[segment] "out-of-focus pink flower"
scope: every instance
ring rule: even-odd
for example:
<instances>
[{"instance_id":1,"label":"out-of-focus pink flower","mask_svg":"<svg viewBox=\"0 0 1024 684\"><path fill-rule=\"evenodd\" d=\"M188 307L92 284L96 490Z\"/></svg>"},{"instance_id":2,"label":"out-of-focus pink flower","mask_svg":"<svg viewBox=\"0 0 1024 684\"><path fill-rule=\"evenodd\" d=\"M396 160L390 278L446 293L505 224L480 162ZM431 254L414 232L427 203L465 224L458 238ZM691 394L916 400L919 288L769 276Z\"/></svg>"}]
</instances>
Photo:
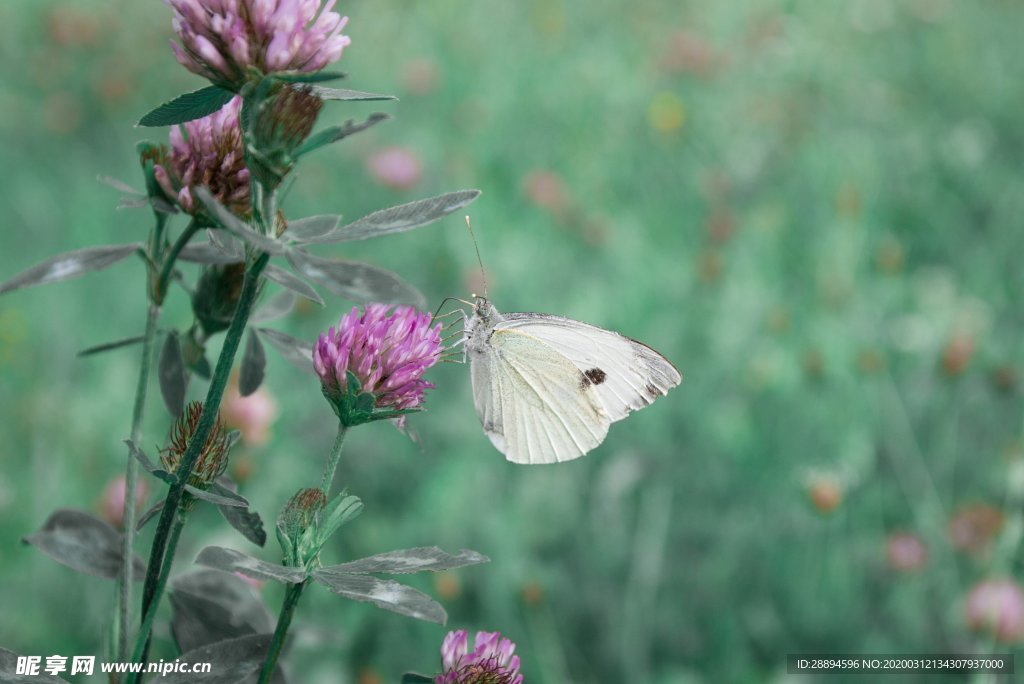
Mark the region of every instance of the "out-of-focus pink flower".
<instances>
[{"instance_id":1,"label":"out-of-focus pink flower","mask_svg":"<svg viewBox=\"0 0 1024 684\"><path fill-rule=\"evenodd\" d=\"M669 45L659 61L659 65L663 70L673 73L689 73L704 77L712 75L718 68L720 59L706 39L699 35L688 31L679 31L673 35Z\"/></svg>"},{"instance_id":2,"label":"out-of-focus pink flower","mask_svg":"<svg viewBox=\"0 0 1024 684\"><path fill-rule=\"evenodd\" d=\"M435 684L522 684L523 678L519 671L520 661L519 656L513 655L516 646L511 640L502 637L499 632L487 632L481 631L476 634L474 651L468 651L468 632L464 630L458 630L447 633L441 647L443 672L435 678Z\"/></svg>"},{"instance_id":3,"label":"out-of-focus pink flower","mask_svg":"<svg viewBox=\"0 0 1024 684\"><path fill-rule=\"evenodd\" d=\"M426 58L420 58L408 62L404 68L403 79L406 90L417 95L425 95L436 90L440 79L440 74L436 62Z\"/></svg>"},{"instance_id":4,"label":"out-of-focus pink flower","mask_svg":"<svg viewBox=\"0 0 1024 684\"><path fill-rule=\"evenodd\" d=\"M438 361L443 350L440 337L441 323L432 326L432 316L408 306L393 308L384 304L368 304L362 313L356 306L341 319L337 327L320 336L313 349L314 367L321 380L323 393L343 422L371 420L364 406L357 406L349 388L348 373L352 374L360 385L359 393L373 395L372 410L395 410L416 409L423 403L425 390L435 386L422 379L424 372Z\"/></svg>"},{"instance_id":5,"label":"out-of-focus pink flower","mask_svg":"<svg viewBox=\"0 0 1024 684\"><path fill-rule=\"evenodd\" d=\"M218 200L236 214L246 214L249 209L249 172L245 165L242 137L239 121L242 99L236 96L219 111L209 116L185 123L182 127L173 127L168 135L171 148L169 163L155 165L154 174L163 191L171 198L175 198L184 211L194 213L198 209L192 194L194 187L207 186Z\"/></svg>"},{"instance_id":6,"label":"out-of-focus pink flower","mask_svg":"<svg viewBox=\"0 0 1024 684\"><path fill-rule=\"evenodd\" d=\"M886 556L889 567L896 571L906 572L915 571L925 566L928 557L927 550L922 540L916 535L905 532L898 532L890 535L886 542Z\"/></svg>"},{"instance_id":7,"label":"out-of-focus pink flower","mask_svg":"<svg viewBox=\"0 0 1024 684\"><path fill-rule=\"evenodd\" d=\"M278 405L268 391L262 386L254 393L244 397L240 394L237 374L233 374L230 379L220 409L220 415L226 427L240 430L242 441L253 446L261 446L269 440L270 428L278 415Z\"/></svg>"},{"instance_id":8,"label":"out-of-focus pink flower","mask_svg":"<svg viewBox=\"0 0 1024 684\"><path fill-rule=\"evenodd\" d=\"M564 212L570 204L569 194L561 177L553 171L540 169L529 172L523 180L523 191L530 202L541 208L556 214Z\"/></svg>"},{"instance_id":9,"label":"out-of-focus pink flower","mask_svg":"<svg viewBox=\"0 0 1024 684\"><path fill-rule=\"evenodd\" d=\"M124 474L109 481L103 492L101 500L101 513L104 519L116 527L121 528L123 524L123 513L126 491L126 482ZM148 496L148 485L145 480L139 479L136 483L136 508L142 508Z\"/></svg>"},{"instance_id":10,"label":"out-of-focus pink flower","mask_svg":"<svg viewBox=\"0 0 1024 684\"><path fill-rule=\"evenodd\" d=\"M171 44L176 58L185 68L217 84L236 91L248 77L247 70L253 68L263 73L286 71L314 72L337 60L351 40L341 33L348 20L332 10L337 0L192 0L165 0L173 9L173 27L180 41Z\"/></svg>"},{"instance_id":11,"label":"out-of-focus pink flower","mask_svg":"<svg viewBox=\"0 0 1024 684\"><path fill-rule=\"evenodd\" d=\"M982 503L975 503L961 506L950 519L947 528L947 533L952 544L957 550L973 553L983 552L988 548L989 544L1002 527L1003 523L1003 513L989 505Z\"/></svg>"},{"instance_id":12,"label":"out-of-focus pink flower","mask_svg":"<svg viewBox=\"0 0 1024 684\"><path fill-rule=\"evenodd\" d=\"M367 166L374 179L379 183L387 187L400 190L410 189L420 182L422 175L422 162L418 155L410 149L402 147L391 147L379 151L370 156L367 161Z\"/></svg>"},{"instance_id":13,"label":"out-of-focus pink flower","mask_svg":"<svg viewBox=\"0 0 1024 684\"><path fill-rule=\"evenodd\" d=\"M997 640L1005 642L1016 642L1024 640L1024 592L1018 584L1010 579L992 579L982 581L975 585L967 597L965 615L968 626L975 630L991 631Z\"/></svg>"}]
</instances>

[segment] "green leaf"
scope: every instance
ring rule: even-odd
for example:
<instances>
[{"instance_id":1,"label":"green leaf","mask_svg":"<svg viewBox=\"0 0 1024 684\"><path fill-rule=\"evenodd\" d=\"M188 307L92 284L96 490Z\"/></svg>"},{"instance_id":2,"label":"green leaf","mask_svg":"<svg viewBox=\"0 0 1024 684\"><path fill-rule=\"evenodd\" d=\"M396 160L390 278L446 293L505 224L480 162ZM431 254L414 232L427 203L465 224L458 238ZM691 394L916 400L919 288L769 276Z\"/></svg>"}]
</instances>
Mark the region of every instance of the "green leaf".
<instances>
[{"instance_id":1,"label":"green leaf","mask_svg":"<svg viewBox=\"0 0 1024 684\"><path fill-rule=\"evenodd\" d=\"M227 253L210 242L188 243L181 251L177 258L182 261L201 264L218 265L237 263L244 259L244 255Z\"/></svg>"},{"instance_id":2,"label":"green leaf","mask_svg":"<svg viewBox=\"0 0 1024 684\"><path fill-rule=\"evenodd\" d=\"M313 287L300 278L285 269L276 266L272 264L268 264L264 269L262 275L268 279L321 306L325 305L324 301Z\"/></svg>"},{"instance_id":3,"label":"green leaf","mask_svg":"<svg viewBox=\"0 0 1024 684\"><path fill-rule=\"evenodd\" d=\"M77 356L81 358L141 343L145 339L144 336L135 336L98 345L84 349L78 352Z\"/></svg>"},{"instance_id":4,"label":"green leaf","mask_svg":"<svg viewBox=\"0 0 1024 684\"><path fill-rule=\"evenodd\" d=\"M347 74L340 72L331 72L322 71L313 73L297 72L278 72L271 75L276 80L288 83L314 83L325 82L345 78Z\"/></svg>"},{"instance_id":5,"label":"green leaf","mask_svg":"<svg viewBox=\"0 0 1024 684\"><path fill-rule=\"evenodd\" d=\"M297 301L296 295L290 291L285 291L279 293L258 309L250 316L249 320L250 324L261 323L268 322L279 318L291 312Z\"/></svg>"},{"instance_id":6,"label":"green leaf","mask_svg":"<svg viewBox=\"0 0 1024 684\"><path fill-rule=\"evenodd\" d=\"M392 118L391 116L383 113L373 113L363 122L357 123L353 120L348 120L344 124L328 127L310 136L292 153L292 158L297 159L306 154L322 147L337 142L357 133L361 132L377 124Z\"/></svg>"},{"instance_id":7,"label":"green leaf","mask_svg":"<svg viewBox=\"0 0 1024 684\"><path fill-rule=\"evenodd\" d=\"M469 550L462 550L456 555L449 554L436 546L397 550L379 554L349 562L324 568L329 571L362 574L370 573L401 574L429 571L435 572L489 562L489 558L475 551Z\"/></svg>"},{"instance_id":8,"label":"green leaf","mask_svg":"<svg viewBox=\"0 0 1024 684\"><path fill-rule=\"evenodd\" d=\"M266 366L266 357L264 349L255 331L250 330L248 336L246 345L241 362L241 366L239 378L239 394L244 397L252 394L258 389L264 378Z\"/></svg>"},{"instance_id":9,"label":"green leaf","mask_svg":"<svg viewBox=\"0 0 1024 684\"><path fill-rule=\"evenodd\" d=\"M187 386L187 372L183 359L177 331L170 331L166 336L161 352L158 365L158 377L162 396L172 417L177 418L183 413Z\"/></svg>"},{"instance_id":10,"label":"green leaf","mask_svg":"<svg viewBox=\"0 0 1024 684\"><path fill-rule=\"evenodd\" d=\"M326 505L321 514L321 521L318 527L316 545L321 546L342 526L354 519L362 512L363 505L359 497L347 495L343 492Z\"/></svg>"},{"instance_id":11,"label":"green leaf","mask_svg":"<svg viewBox=\"0 0 1024 684\"><path fill-rule=\"evenodd\" d=\"M285 253L287 249L286 245L272 237L264 235L254 230L247 224L224 207L210 192L208 188L202 186L195 189L195 194L216 221L224 228L233 234L254 247L270 254L277 255Z\"/></svg>"},{"instance_id":12,"label":"green leaf","mask_svg":"<svg viewBox=\"0 0 1024 684\"><path fill-rule=\"evenodd\" d=\"M128 195L135 195L141 197L145 197L145 193L118 179L108 176L97 176L98 181Z\"/></svg>"},{"instance_id":13,"label":"green leaf","mask_svg":"<svg viewBox=\"0 0 1024 684\"><path fill-rule=\"evenodd\" d=\"M284 237L299 243L316 242L318 238L336 229L342 219L341 215L317 215L290 221Z\"/></svg>"},{"instance_id":14,"label":"green leaf","mask_svg":"<svg viewBox=\"0 0 1024 684\"><path fill-rule=\"evenodd\" d=\"M269 634L253 634L200 647L182 654L176 661L185 664L184 671L173 672L153 680L165 684L235 684L253 681L260 669L268 651L273 637ZM213 663L212 672L200 676L192 673L192 664Z\"/></svg>"},{"instance_id":15,"label":"green leaf","mask_svg":"<svg viewBox=\"0 0 1024 684\"><path fill-rule=\"evenodd\" d=\"M303 371L314 372L312 360L312 345L282 332L267 328L257 328L256 330L288 361Z\"/></svg>"},{"instance_id":16,"label":"green leaf","mask_svg":"<svg viewBox=\"0 0 1024 684\"><path fill-rule=\"evenodd\" d=\"M185 652L220 641L255 634L269 634L274 628L273 618L258 595L250 585L235 575L218 570L200 569L174 578L171 582L169 597L173 613L171 624L172 633L180 651Z\"/></svg>"},{"instance_id":17,"label":"green leaf","mask_svg":"<svg viewBox=\"0 0 1024 684\"><path fill-rule=\"evenodd\" d=\"M407 672L402 675L401 684L414 684L427 683L431 684L435 681L434 677L412 672Z\"/></svg>"},{"instance_id":18,"label":"green leaf","mask_svg":"<svg viewBox=\"0 0 1024 684\"><path fill-rule=\"evenodd\" d=\"M159 106L142 117L137 125L145 127L154 127L174 125L194 120L217 112L234 97L234 93L216 86L211 85L195 91L181 95Z\"/></svg>"},{"instance_id":19,"label":"green leaf","mask_svg":"<svg viewBox=\"0 0 1024 684\"><path fill-rule=\"evenodd\" d=\"M425 297L415 288L390 271L363 263L329 259L318 257L298 249L294 249L287 256L288 261L298 273L321 285L334 294L359 303L375 302L388 303L406 303L422 308L426 303Z\"/></svg>"},{"instance_id":20,"label":"green leaf","mask_svg":"<svg viewBox=\"0 0 1024 684\"><path fill-rule=\"evenodd\" d=\"M392 100L398 100L396 96L378 94L346 89L337 89L314 85L311 89L312 93L325 100L348 101L369 101Z\"/></svg>"},{"instance_id":21,"label":"green leaf","mask_svg":"<svg viewBox=\"0 0 1024 684\"><path fill-rule=\"evenodd\" d=\"M255 579L297 584L303 582L307 576L306 571L302 568L295 568L269 563L234 550L215 546L208 546L202 550L194 561L200 565L230 572L238 572L244 575Z\"/></svg>"},{"instance_id":22,"label":"green leaf","mask_svg":"<svg viewBox=\"0 0 1024 684\"><path fill-rule=\"evenodd\" d=\"M40 530L25 537L22 542L32 545L58 562L82 573L113 579L119 575L122 559L122 534L108 524L89 513L72 509L60 509L51 514ZM146 570L146 564L137 556L133 559L134 565L133 579L142 580Z\"/></svg>"},{"instance_id":23,"label":"green leaf","mask_svg":"<svg viewBox=\"0 0 1024 684\"><path fill-rule=\"evenodd\" d=\"M401 233L430 224L468 205L481 195L480 190L471 189L453 192L380 210L339 228L331 234L323 237L320 242L338 242L360 240Z\"/></svg>"},{"instance_id":24,"label":"green leaf","mask_svg":"<svg viewBox=\"0 0 1024 684\"><path fill-rule=\"evenodd\" d=\"M415 589L391 580L383 580L364 574L337 573L323 568L312 572L312 578L334 593L353 600L369 602L383 609L418 619L443 624L447 621L447 615L442 606L427 595Z\"/></svg>"},{"instance_id":25,"label":"green leaf","mask_svg":"<svg viewBox=\"0 0 1024 684\"><path fill-rule=\"evenodd\" d=\"M4 684L68 684L67 680L54 676L46 674L44 669L45 661L41 664L39 675L16 675L19 654L0 647L0 675Z\"/></svg>"},{"instance_id":26,"label":"green leaf","mask_svg":"<svg viewBox=\"0 0 1024 684\"><path fill-rule=\"evenodd\" d=\"M90 272L104 269L124 259L140 249L140 244L126 244L91 247L59 254L18 274L0 285L0 294L23 288L71 279Z\"/></svg>"}]
</instances>

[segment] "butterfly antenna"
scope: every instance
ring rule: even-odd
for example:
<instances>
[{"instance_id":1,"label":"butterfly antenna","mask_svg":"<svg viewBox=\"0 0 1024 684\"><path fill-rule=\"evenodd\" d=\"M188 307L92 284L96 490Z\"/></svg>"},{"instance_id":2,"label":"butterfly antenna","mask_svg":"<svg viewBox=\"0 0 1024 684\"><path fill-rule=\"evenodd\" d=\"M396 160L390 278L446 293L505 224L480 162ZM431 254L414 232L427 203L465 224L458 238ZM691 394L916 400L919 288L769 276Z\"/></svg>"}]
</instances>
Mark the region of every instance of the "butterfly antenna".
<instances>
[{"instance_id":1,"label":"butterfly antenna","mask_svg":"<svg viewBox=\"0 0 1024 684\"><path fill-rule=\"evenodd\" d=\"M474 246L481 274L484 292L484 296L487 297L488 293L486 273L482 263L482 259L480 255L479 247L472 229L470 218L467 214L465 217L466 224Z\"/></svg>"}]
</instances>

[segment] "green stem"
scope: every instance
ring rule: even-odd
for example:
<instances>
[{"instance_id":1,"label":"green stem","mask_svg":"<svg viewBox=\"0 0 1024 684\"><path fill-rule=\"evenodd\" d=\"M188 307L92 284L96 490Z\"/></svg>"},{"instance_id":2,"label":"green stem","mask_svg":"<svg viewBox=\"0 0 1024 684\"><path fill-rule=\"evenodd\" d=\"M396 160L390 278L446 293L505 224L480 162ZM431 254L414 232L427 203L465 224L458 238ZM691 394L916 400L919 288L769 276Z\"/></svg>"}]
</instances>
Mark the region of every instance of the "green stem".
<instances>
[{"instance_id":1,"label":"green stem","mask_svg":"<svg viewBox=\"0 0 1024 684\"><path fill-rule=\"evenodd\" d=\"M124 532L122 546L122 566L118 581L119 606L117 627L118 633L118 661L124 661L128 651L128 633L131 620L132 589L134 584L133 569L135 530L137 516L135 491L137 486L139 464L136 459L128 455L125 476L125 493L122 518ZM149 375L157 324L160 312L159 306L150 303L147 310L147 317L143 343L143 348L132 417L130 437L133 443L138 444L148 391Z\"/></svg>"},{"instance_id":2,"label":"green stem","mask_svg":"<svg viewBox=\"0 0 1024 684\"><path fill-rule=\"evenodd\" d=\"M266 684L270 682L286 638L287 632L290 626L294 611L305 586L309 582L307 580L300 583L289 585L283 603L270 647L261 669L258 684Z\"/></svg>"},{"instance_id":3,"label":"green stem","mask_svg":"<svg viewBox=\"0 0 1024 684\"><path fill-rule=\"evenodd\" d=\"M166 294L169 281L173 272L175 263L180 253L200 228L197 222L193 219L170 248L165 257L154 288L154 297L158 304L162 302Z\"/></svg>"},{"instance_id":4,"label":"green stem","mask_svg":"<svg viewBox=\"0 0 1024 684\"><path fill-rule=\"evenodd\" d=\"M142 611L146 615L156 603L158 582L165 563L165 554L176 511L181 503L185 486L214 425L231 369L250 314L258 294L260 275L269 260L269 254L260 254L246 271L241 293L212 377L197 426L175 475L177 481L169 488L151 549L143 594ZM148 632L139 635L148 642Z\"/></svg>"},{"instance_id":5,"label":"green stem","mask_svg":"<svg viewBox=\"0 0 1024 684\"><path fill-rule=\"evenodd\" d=\"M157 599L161 596L165 588L179 539L187 518L188 512L187 505L175 510L174 521L168 539L167 551L163 561L159 580L155 588ZM151 630L160 601L155 600L144 614L130 662L140 662L144 657L144 653L148 645L148 636ZM134 684L138 679L138 673L132 673L126 681L126 684Z\"/></svg>"},{"instance_id":6,"label":"green stem","mask_svg":"<svg viewBox=\"0 0 1024 684\"><path fill-rule=\"evenodd\" d=\"M348 428L344 424L339 422L339 427L335 442L324 471L321 487L321 490L325 497L329 497L330 490L340 458L345 438Z\"/></svg>"}]
</instances>

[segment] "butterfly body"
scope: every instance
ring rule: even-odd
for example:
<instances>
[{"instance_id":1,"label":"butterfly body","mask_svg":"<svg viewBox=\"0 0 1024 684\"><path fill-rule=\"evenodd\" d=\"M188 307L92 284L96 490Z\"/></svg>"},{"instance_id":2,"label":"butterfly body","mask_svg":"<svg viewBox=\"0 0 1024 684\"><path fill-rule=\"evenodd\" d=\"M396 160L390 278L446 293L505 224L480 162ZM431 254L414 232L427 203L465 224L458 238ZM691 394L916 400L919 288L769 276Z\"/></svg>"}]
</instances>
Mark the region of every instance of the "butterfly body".
<instances>
[{"instance_id":1,"label":"butterfly body","mask_svg":"<svg viewBox=\"0 0 1024 684\"><path fill-rule=\"evenodd\" d=\"M575 459L603 442L612 423L649 404L681 381L681 375L667 359L646 345L619 334L567 318L539 313L500 313L486 297L477 297L464 329L466 350L470 364L475 406L486 435L508 460L518 463L552 463Z\"/></svg>"}]
</instances>

